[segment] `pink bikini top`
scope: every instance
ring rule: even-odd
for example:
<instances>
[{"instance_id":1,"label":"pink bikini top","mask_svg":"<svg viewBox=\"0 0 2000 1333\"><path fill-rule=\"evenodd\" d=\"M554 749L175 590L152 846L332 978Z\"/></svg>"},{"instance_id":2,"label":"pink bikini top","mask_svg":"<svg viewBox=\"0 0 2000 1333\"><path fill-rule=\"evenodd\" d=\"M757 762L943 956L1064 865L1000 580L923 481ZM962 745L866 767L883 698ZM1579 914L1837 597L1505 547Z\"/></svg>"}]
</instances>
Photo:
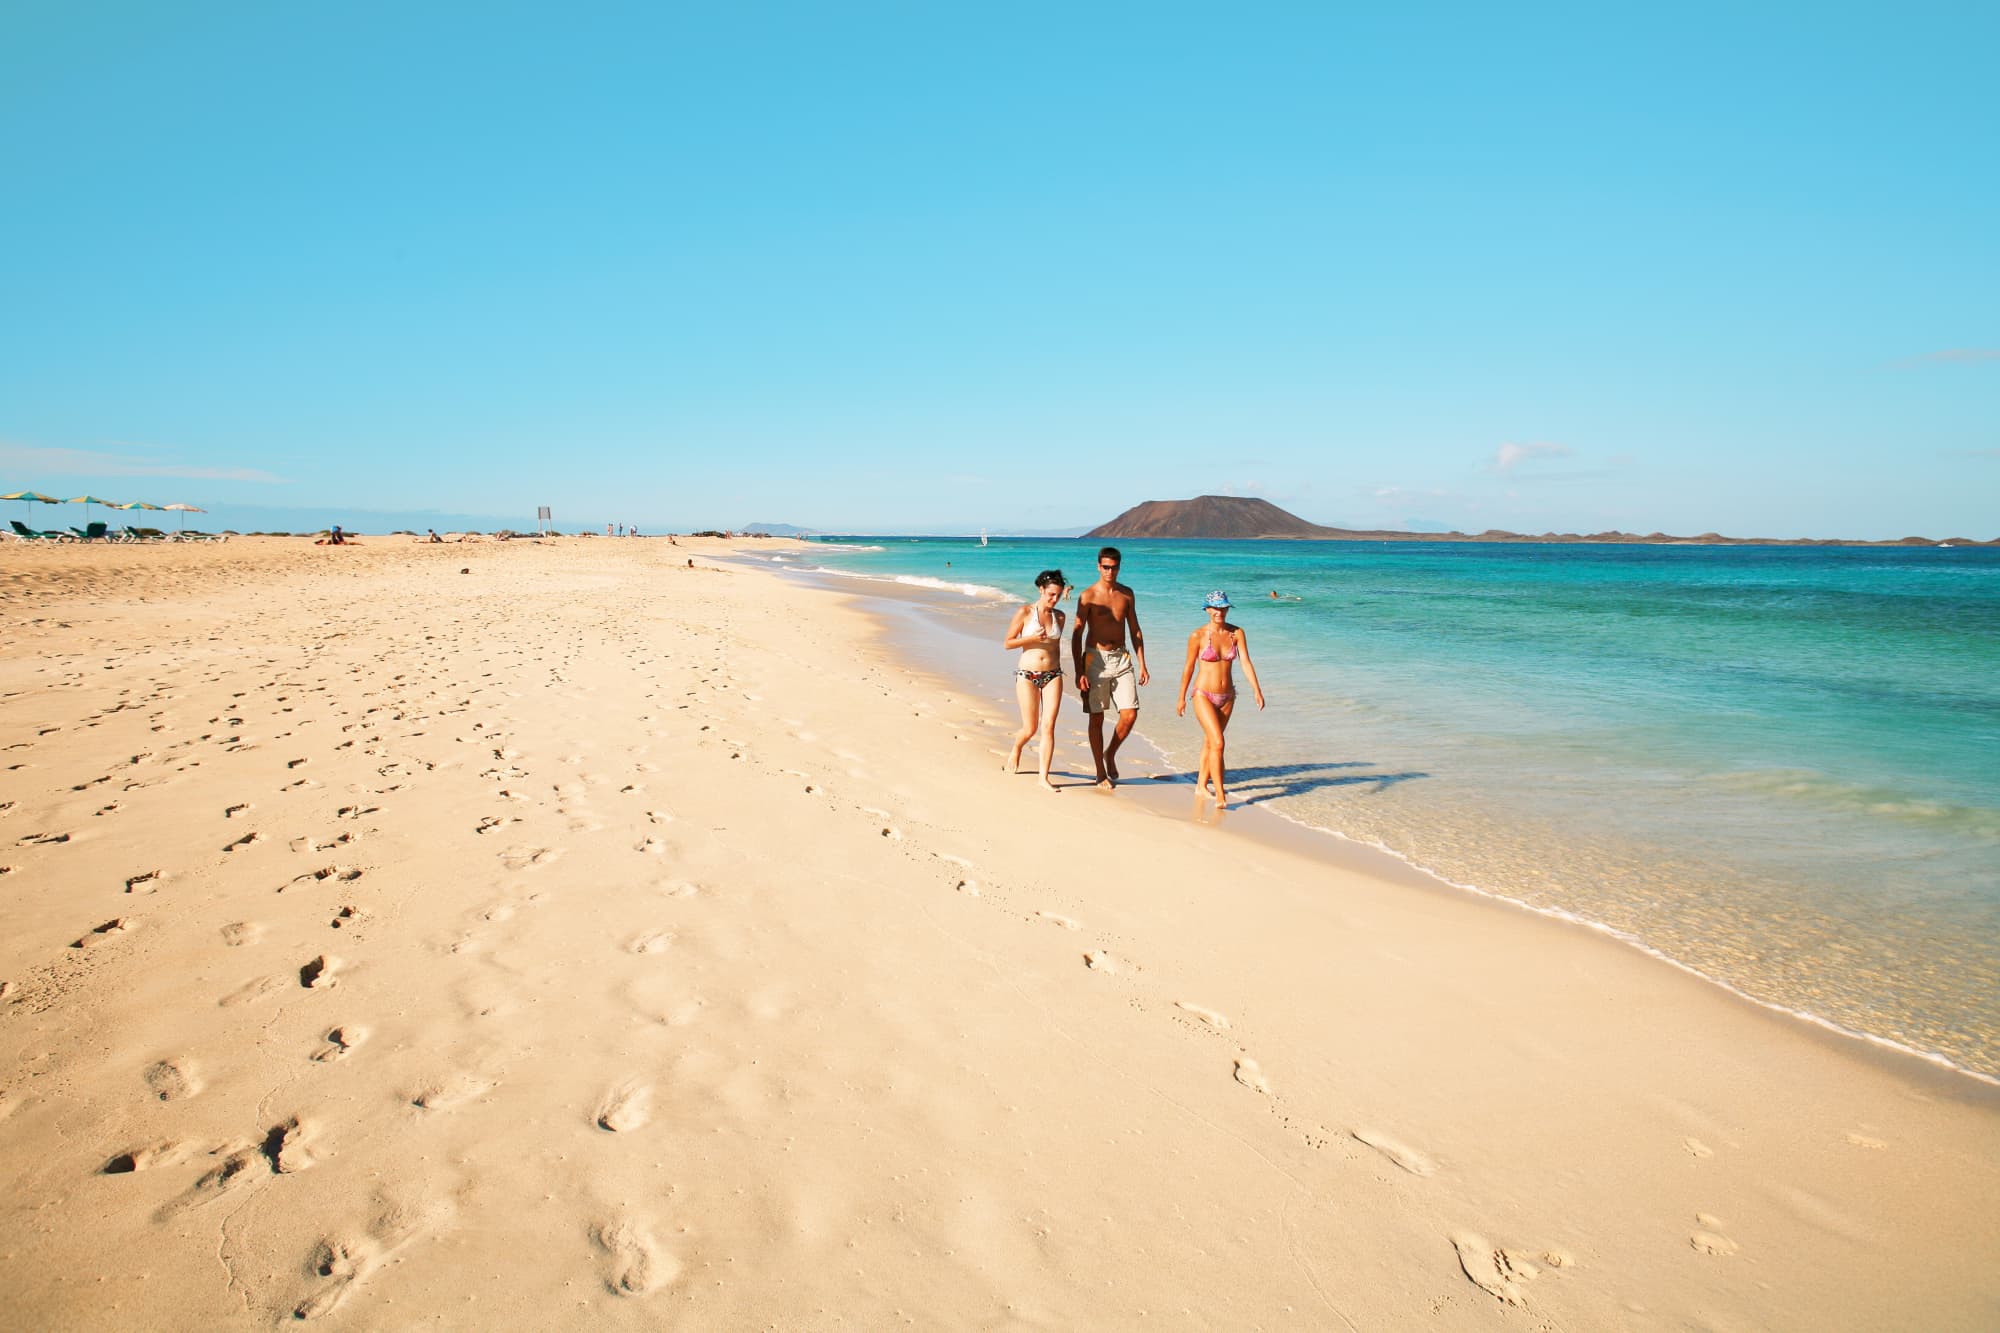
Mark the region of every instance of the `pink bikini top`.
<instances>
[{"instance_id":1,"label":"pink bikini top","mask_svg":"<svg viewBox=\"0 0 2000 1333\"><path fill-rule=\"evenodd\" d=\"M1238 654L1233 639L1227 652L1218 652L1210 641L1205 641L1203 646L1199 653L1199 659L1203 661L1233 661Z\"/></svg>"}]
</instances>

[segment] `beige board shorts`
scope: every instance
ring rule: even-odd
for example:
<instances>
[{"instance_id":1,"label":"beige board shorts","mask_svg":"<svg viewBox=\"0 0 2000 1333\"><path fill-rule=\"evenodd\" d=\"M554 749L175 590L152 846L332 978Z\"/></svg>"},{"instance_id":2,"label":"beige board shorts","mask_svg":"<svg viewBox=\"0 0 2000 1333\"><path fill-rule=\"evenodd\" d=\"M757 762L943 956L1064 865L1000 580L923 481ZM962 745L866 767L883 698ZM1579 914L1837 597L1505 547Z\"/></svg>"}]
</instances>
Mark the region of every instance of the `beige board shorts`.
<instances>
[{"instance_id":1,"label":"beige board shorts","mask_svg":"<svg viewBox=\"0 0 2000 1333\"><path fill-rule=\"evenodd\" d=\"M1093 645L1086 650L1083 671L1087 686L1084 699L1084 710L1091 714L1139 709L1138 685L1131 654L1125 650L1104 648Z\"/></svg>"}]
</instances>

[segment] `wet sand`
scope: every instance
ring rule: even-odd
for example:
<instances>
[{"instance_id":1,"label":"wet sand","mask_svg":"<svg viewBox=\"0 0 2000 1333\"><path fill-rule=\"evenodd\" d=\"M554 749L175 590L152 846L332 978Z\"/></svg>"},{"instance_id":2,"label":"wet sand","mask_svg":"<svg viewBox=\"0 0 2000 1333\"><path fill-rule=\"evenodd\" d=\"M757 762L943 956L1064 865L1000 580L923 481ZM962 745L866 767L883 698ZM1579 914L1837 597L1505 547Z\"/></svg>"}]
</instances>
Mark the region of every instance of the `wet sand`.
<instances>
[{"instance_id":1,"label":"wet sand","mask_svg":"<svg viewBox=\"0 0 2000 1333\"><path fill-rule=\"evenodd\" d=\"M980 1326L1755 1328L1989 1328L2000 1313L2000 1114L1979 1086L1804 1029L1609 941L1078 787L1055 797L997 768L1015 717L917 670L844 598L708 559L724 544L574 539L439 547L377 537L342 551L276 538L207 546L2 549L0 873L0 1313L12 1328L249 1327L313 1317L341 1327Z\"/></svg>"}]
</instances>

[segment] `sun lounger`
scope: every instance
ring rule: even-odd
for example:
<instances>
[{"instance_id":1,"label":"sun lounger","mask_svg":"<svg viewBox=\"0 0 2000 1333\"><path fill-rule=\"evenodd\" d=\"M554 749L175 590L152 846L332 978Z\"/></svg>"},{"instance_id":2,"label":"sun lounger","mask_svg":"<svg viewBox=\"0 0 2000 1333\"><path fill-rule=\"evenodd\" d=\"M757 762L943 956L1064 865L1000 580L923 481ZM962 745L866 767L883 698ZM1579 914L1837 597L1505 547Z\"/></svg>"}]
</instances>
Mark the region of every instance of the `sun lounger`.
<instances>
[{"instance_id":1,"label":"sun lounger","mask_svg":"<svg viewBox=\"0 0 2000 1333\"><path fill-rule=\"evenodd\" d=\"M89 541L101 540L108 538L108 522L93 522L87 525L87 529L81 529L71 526L69 530L78 540Z\"/></svg>"},{"instance_id":2,"label":"sun lounger","mask_svg":"<svg viewBox=\"0 0 2000 1333\"><path fill-rule=\"evenodd\" d=\"M21 540L36 541L40 540L55 541L64 541L71 540L69 534L55 530L41 531L28 528L19 520L10 520L13 531Z\"/></svg>"}]
</instances>

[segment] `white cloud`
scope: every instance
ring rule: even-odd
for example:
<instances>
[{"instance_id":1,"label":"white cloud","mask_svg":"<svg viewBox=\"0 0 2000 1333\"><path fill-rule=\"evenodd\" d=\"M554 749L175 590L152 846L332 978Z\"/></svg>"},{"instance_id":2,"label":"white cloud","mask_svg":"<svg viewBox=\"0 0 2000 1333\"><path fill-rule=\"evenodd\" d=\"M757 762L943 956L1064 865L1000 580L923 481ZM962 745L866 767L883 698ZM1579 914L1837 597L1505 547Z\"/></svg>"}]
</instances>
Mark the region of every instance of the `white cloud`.
<instances>
[{"instance_id":1,"label":"white cloud","mask_svg":"<svg viewBox=\"0 0 2000 1333\"><path fill-rule=\"evenodd\" d=\"M96 477L150 477L266 483L282 483L283 479L263 469L236 467L202 467L163 462L152 457L60 448L42 448L0 444L0 465L18 473L37 472Z\"/></svg>"},{"instance_id":2,"label":"white cloud","mask_svg":"<svg viewBox=\"0 0 2000 1333\"><path fill-rule=\"evenodd\" d=\"M1518 443L1506 442L1499 446L1490 465L1492 471L1499 474L1508 474L1519 464L1541 458L1564 458L1572 456L1573 451L1566 445L1547 442Z\"/></svg>"}]
</instances>

